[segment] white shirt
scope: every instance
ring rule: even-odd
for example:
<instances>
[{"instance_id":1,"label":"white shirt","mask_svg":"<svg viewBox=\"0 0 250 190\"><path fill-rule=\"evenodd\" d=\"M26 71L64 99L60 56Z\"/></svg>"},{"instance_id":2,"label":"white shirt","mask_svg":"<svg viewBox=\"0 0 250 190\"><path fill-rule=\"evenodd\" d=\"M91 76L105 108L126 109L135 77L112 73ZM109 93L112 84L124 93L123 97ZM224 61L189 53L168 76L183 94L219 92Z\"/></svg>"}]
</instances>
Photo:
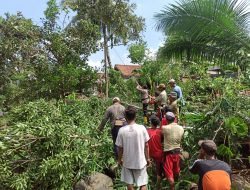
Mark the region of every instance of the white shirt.
<instances>
[{"instance_id":1,"label":"white shirt","mask_svg":"<svg viewBox=\"0 0 250 190\"><path fill-rule=\"evenodd\" d=\"M123 148L123 167L130 169L140 169L144 168L147 163L146 161L145 154L145 143L149 141L149 136L146 129L143 125L135 124L131 125L127 125L121 128L120 128L116 141L116 145Z\"/></svg>"}]
</instances>

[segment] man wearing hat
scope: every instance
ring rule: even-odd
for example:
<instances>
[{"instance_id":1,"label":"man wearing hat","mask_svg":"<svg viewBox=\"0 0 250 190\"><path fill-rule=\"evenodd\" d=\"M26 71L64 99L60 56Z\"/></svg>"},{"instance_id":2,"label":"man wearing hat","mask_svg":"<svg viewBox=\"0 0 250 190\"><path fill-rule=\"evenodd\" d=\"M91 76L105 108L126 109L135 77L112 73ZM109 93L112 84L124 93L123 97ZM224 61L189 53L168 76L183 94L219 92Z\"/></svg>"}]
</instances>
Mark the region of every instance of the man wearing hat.
<instances>
[{"instance_id":1,"label":"man wearing hat","mask_svg":"<svg viewBox=\"0 0 250 190\"><path fill-rule=\"evenodd\" d=\"M178 102L177 98L178 100L177 93L175 92L170 92L172 93L168 94L168 105L169 109L171 109L175 116L178 121L179 115L179 109Z\"/></svg>"},{"instance_id":2,"label":"man wearing hat","mask_svg":"<svg viewBox=\"0 0 250 190\"><path fill-rule=\"evenodd\" d=\"M199 159L195 161L193 165L189 168L191 172L191 173L198 174L200 178L199 177L198 189L201 190L210 190L214 189L223 190L230 190L231 188L231 177L230 177L232 172L230 166L226 163L222 161L215 158L217 147L214 141L212 140L201 140L203 141L199 141L198 145L200 146Z\"/></svg>"},{"instance_id":3,"label":"man wearing hat","mask_svg":"<svg viewBox=\"0 0 250 190\"><path fill-rule=\"evenodd\" d=\"M117 158L118 154L118 148L115 144L116 140L119 130L125 123L126 122L125 117L125 107L122 105L120 100L119 97L114 97L113 100L113 105L112 105L109 107L107 109L100 125L99 126L99 131L102 131L108 120L110 122L112 126L111 132L114 146L115 157L116 156Z\"/></svg>"},{"instance_id":4,"label":"man wearing hat","mask_svg":"<svg viewBox=\"0 0 250 190\"><path fill-rule=\"evenodd\" d=\"M155 99L155 103L160 107L165 105L167 101L167 95L165 90L166 88L165 84L159 84L161 85L157 86L157 91L158 89L160 93Z\"/></svg>"},{"instance_id":5,"label":"man wearing hat","mask_svg":"<svg viewBox=\"0 0 250 190\"><path fill-rule=\"evenodd\" d=\"M180 171L180 160L181 142L184 132L184 131L183 127L174 122L175 118L175 116L173 112L168 112L166 113L166 117L168 124L169 125L162 126L162 132L164 140L163 142L164 158L163 168L164 168L165 175L170 184L170 190L174 190L174 181L178 179Z\"/></svg>"},{"instance_id":6,"label":"man wearing hat","mask_svg":"<svg viewBox=\"0 0 250 190\"><path fill-rule=\"evenodd\" d=\"M166 105L167 101L167 94L165 90L166 88L165 84L159 84L161 85L157 86L157 90L160 92L158 96L155 98L154 102L155 106L156 104L158 108L157 107L158 111L157 115L160 119L162 118L162 114L161 109Z\"/></svg>"}]
</instances>

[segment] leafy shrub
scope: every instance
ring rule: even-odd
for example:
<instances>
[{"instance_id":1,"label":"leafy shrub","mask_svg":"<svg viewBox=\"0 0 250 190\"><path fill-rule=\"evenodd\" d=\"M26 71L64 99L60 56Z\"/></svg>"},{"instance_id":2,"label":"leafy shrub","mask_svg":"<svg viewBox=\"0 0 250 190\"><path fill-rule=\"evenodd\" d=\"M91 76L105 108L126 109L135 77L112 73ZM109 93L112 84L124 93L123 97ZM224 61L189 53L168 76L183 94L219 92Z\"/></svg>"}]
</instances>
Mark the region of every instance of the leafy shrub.
<instances>
[{"instance_id":1,"label":"leafy shrub","mask_svg":"<svg viewBox=\"0 0 250 190\"><path fill-rule=\"evenodd\" d=\"M15 189L19 190L34 189L72 189L73 184L82 177L86 176L95 171L102 171L103 168L114 163L112 152L111 139L108 135L107 129L102 136L96 130L103 113L108 103L94 98L83 102L77 101L67 105L63 102L39 100L13 108L10 114L9 128L0 131L0 151L1 155L0 160L0 189Z\"/></svg>"}]
</instances>

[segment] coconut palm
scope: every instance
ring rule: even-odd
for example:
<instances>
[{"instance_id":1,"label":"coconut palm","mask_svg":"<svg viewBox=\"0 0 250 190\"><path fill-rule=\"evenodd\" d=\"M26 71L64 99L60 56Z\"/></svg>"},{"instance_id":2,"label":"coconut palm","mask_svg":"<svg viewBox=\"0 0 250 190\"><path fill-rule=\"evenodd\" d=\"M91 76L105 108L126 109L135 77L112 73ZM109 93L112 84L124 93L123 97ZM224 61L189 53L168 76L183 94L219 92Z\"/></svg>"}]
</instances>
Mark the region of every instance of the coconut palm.
<instances>
[{"instance_id":1,"label":"coconut palm","mask_svg":"<svg viewBox=\"0 0 250 190\"><path fill-rule=\"evenodd\" d=\"M247 56L250 52L250 41L248 24L250 20L250 5L249 0L181 0L176 4L172 4L166 7L159 13L154 16L157 22L156 29L165 32L167 36L167 39L165 45L161 50L161 54L168 57L193 59L206 59L210 60L219 59L224 62L237 62L243 58L247 58Z\"/></svg>"}]
</instances>

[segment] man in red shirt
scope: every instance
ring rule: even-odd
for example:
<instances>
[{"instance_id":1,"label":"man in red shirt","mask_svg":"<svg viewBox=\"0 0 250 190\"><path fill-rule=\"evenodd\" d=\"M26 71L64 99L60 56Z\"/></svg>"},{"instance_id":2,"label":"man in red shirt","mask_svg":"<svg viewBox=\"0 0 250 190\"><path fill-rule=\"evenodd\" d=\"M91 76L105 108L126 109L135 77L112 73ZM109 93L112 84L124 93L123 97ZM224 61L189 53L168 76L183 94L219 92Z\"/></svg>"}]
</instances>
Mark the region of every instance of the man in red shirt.
<instances>
[{"instance_id":1,"label":"man in red shirt","mask_svg":"<svg viewBox=\"0 0 250 190\"><path fill-rule=\"evenodd\" d=\"M171 108L169 106L165 106L163 110L164 110L163 113L164 111L164 116L161 121L161 126L160 127L162 130L162 126L167 125L169 124L167 119L166 118L166 113L169 112L173 112ZM177 123L177 118L175 118L174 122Z\"/></svg>"},{"instance_id":2,"label":"man in red shirt","mask_svg":"<svg viewBox=\"0 0 250 190\"><path fill-rule=\"evenodd\" d=\"M160 121L158 117L154 115L150 117L151 128L147 129L150 139L148 143L149 145L149 153L150 157L154 160L156 166L157 180L157 184L158 188L156 189L161 189L161 185L162 167L163 154L162 139L162 135L161 130L160 128L156 128L160 125Z\"/></svg>"}]
</instances>

